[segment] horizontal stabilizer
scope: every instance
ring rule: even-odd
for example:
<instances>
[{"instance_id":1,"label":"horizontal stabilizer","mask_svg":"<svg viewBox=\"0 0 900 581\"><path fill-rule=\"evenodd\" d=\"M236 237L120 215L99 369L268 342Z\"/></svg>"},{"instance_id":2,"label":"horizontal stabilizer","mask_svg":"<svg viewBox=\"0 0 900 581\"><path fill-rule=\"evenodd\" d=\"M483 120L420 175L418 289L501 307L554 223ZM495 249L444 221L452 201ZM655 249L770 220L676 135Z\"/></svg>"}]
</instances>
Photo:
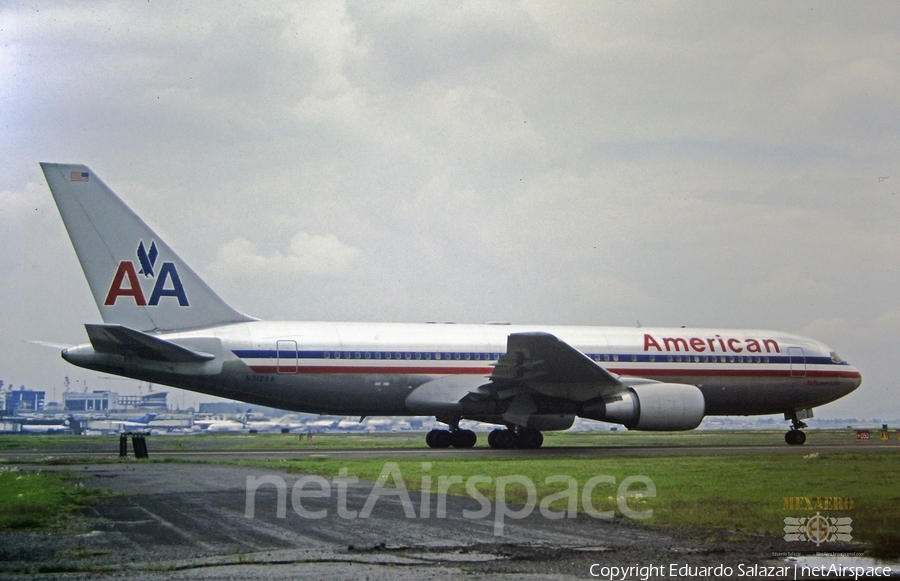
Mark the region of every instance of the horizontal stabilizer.
<instances>
[{"instance_id":1,"label":"horizontal stabilizer","mask_svg":"<svg viewBox=\"0 0 900 581\"><path fill-rule=\"evenodd\" d=\"M66 349L73 346L72 344L59 343L46 341L33 340L27 342L32 344L55 349L60 350Z\"/></svg>"},{"instance_id":2,"label":"horizontal stabilizer","mask_svg":"<svg viewBox=\"0 0 900 581\"><path fill-rule=\"evenodd\" d=\"M215 355L189 349L180 345L120 325L86 324L85 327L94 350L100 353L109 353L127 356L135 356L143 359L176 363L199 363L215 359Z\"/></svg>"}]
</instances>

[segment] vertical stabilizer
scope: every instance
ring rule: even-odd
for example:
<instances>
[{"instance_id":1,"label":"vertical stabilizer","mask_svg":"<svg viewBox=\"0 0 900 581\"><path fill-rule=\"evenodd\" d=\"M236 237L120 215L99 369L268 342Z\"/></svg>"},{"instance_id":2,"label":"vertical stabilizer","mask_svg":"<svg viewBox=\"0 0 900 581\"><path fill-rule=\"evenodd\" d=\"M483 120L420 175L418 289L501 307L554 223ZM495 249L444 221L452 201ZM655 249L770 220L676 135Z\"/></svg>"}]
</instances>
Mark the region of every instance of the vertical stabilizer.
<instances>
[{"instance_id":1,"label":"vertical stabilizer","mask_svg":"<svg viewBox=\"0 0 900 581\"><path fill-rule=\"evenodd\" d=\"M40 163L104 322L146 332L184 330L254 320L230 307L146 224L85 165Z\"/></svg>"}]
</instances>

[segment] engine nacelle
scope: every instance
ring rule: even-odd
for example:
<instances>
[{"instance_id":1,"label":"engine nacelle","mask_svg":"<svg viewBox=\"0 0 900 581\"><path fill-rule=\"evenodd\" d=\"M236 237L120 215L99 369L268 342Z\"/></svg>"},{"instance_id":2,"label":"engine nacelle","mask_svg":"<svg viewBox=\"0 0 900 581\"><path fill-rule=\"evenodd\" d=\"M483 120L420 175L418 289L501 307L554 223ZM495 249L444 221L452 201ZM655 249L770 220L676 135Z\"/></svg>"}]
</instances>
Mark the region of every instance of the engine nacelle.
<instances>
[{"instance_id":1,"label":"engine nacelle","mask_svg":"<svg viewBox=\"0 0 900 581\"><path fill-rule=\"evenodd\" d=\"M601 401L586 405L581 416L592 419L623 424L629 429L653 431L674 431L695 429L701 422L705 414L705 400L701 391L695 386L686 384L649 383L632 386L619 393L606 397Z\"/></svg>"}]
</instances>

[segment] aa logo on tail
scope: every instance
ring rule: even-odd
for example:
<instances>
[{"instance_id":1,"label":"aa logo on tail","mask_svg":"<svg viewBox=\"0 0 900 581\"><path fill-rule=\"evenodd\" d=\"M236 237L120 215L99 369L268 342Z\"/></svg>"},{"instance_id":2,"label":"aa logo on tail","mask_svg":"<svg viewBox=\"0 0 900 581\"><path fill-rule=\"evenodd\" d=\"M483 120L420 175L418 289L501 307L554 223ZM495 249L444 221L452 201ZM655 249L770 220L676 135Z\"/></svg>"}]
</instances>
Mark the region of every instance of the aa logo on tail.
<instances>
[{"instance_id":1,"label":"aa logo on tail","mask_svg":"<svg viewBox=\"0 0 900 581\"><path fill-rule=\"evenodd\" d=\"M159 253L154 241L152 240L148 251L141 240L136 252L140 270L137 270L134 261L121 261L116 271L104 302L104 306L114 306L120 297L132 297L136 306L157 306L163 297L175 297L180 307L188 307L189 303L183 286L174 263L170 262L162 262L158 273L154 272ZM143 275L144 280L155 279L148 301L138 275Z\"/></svg>"}]
</instances>

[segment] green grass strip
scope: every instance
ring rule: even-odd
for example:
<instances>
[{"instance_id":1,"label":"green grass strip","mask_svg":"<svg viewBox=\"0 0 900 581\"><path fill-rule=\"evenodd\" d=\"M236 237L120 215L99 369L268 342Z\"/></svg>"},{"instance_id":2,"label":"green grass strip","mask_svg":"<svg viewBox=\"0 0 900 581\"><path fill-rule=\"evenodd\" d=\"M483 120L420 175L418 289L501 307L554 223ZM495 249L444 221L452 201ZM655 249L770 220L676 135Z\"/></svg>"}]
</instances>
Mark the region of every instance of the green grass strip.
<instances>
[{"instance_id":1,"label":"green grass strip","mask_svg":"<svg viewBox=\"0 0 900 581\"><path fill-rule=\"evenodd\" d=\"M38 472L20 471L4 467L0 472L0 531L57 529L66 528L66 518L71 512L87 506L95 500L110 495L106 491L84 487L78 478L66 472Z\"/></svg>"}]
</instances>

